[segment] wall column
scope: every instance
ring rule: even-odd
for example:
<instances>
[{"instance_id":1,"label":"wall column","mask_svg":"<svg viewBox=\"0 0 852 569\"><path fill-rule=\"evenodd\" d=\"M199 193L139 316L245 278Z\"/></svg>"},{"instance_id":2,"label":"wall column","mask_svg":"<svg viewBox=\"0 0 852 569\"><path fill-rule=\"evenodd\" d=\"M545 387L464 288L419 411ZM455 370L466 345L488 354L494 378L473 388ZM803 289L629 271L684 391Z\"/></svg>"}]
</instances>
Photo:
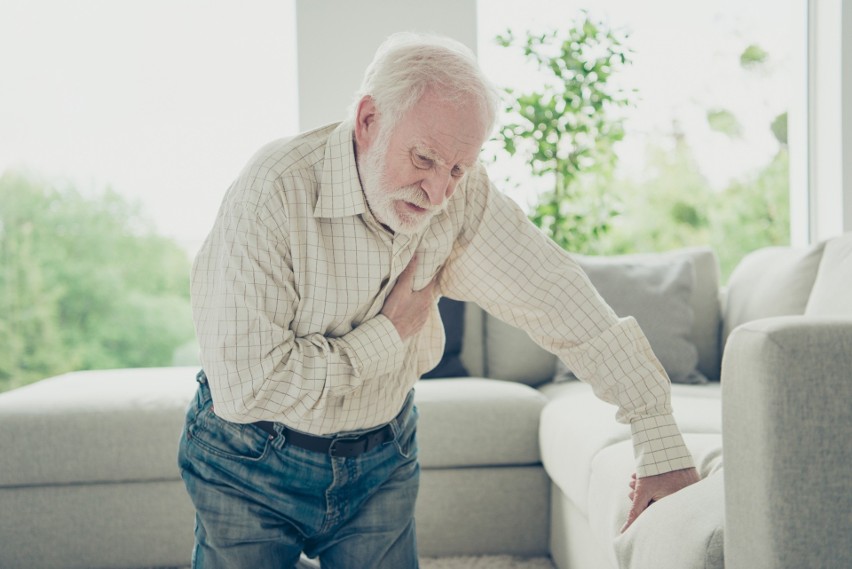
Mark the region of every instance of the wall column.
<instances>
[{"instance_id":1,"label":"wall column","mask_svg":"<svg viewBox=\"0 0 852 569\"><path fill-rule=\"evenodd\" d=\"M476 52L477 34L476 0L357 0L296 0L296 7L299 113L299 129L303 131L344 119L366 68L379 45L390 34L401 31L431 32L451 37L463 43Z\"/></svg>"},{"instance_id":2,"label":"wall column","mask_svg":"<svg viewBox=\"0 0 852 569\"><path fill-rule=\"evenodd\" d=\"M822 240L852 230L852 4L838 0L809 0L808 61L808 174L810 197L810 237L812 241Z\"/></svg>"}]
</instances>

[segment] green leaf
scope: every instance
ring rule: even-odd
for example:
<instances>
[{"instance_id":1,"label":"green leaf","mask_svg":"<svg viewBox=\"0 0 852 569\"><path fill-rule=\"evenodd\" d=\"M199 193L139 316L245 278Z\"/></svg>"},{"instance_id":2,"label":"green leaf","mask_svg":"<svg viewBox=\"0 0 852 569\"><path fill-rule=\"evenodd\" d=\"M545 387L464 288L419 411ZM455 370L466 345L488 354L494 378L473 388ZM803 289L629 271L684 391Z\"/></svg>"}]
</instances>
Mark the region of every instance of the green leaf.
<instances>
[{"instance_id":1,"label":"green leaf","mask_svg":"<svg viewBox=\"0 0 852 569\"><path fill-rule=\"evenodd\" d=\"M788 141L788 115L786 111L776 117L772 122L770 126L772 132L774 136L779 143L786 145Z\"/></svg>"},{"instance_id":2,"label":"green leaf","mask_svg":"<svg viewBox=\"0 0 852 569\"><path fill-rule=\"evenodd\" d=\"M761 66L767 62L769 54L759 46L755 44L751 44L744 49L740 56L740 65L746 69L753 69Z\"/></svg>"},{"instance_id":3,"label":"green leaf","mask_svg":"<svg viewBox=\"0 0 852 569\"><path fill-rule=\"evenodd\" d=\"M736 117L730 111L723 109L712 109L707 111L707 120L709 125L712 130L725 134L732 138L737 138L741 136L743 131L742 127Z\"/></svg>"}]
</instances>

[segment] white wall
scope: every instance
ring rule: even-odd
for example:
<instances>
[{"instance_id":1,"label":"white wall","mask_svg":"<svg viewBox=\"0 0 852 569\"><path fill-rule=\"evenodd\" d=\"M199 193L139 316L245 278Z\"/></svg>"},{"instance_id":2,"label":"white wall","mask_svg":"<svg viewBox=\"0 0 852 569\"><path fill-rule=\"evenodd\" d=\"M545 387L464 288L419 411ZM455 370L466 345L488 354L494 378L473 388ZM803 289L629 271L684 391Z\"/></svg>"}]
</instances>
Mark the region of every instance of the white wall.
<instances>
[{"instance_id":1,"label":"white wall","mask_svg":"<svg viewBox=\"0 0 852 569\"><path fill-rule=\"evenodd\" d=\"M841 71L842 79L841 94L843 108L842 121L842 143L843 153L841 162L844 168L843 181L843 231L852 231L852 3L846 1L842 9L841 31L842 51Z\"/></svg>"},{"instance_id":2,"label":"white wall","mask_svg":"<svg viewBox=\"0 0 852 569\"><path fill-rule=\"evenodd\" d=\"M809 0L809 137L808 160L811 213L811 241L824 239L852 229L852 3L835 0Z\"/></svg>"},{"instance_id":3,"label":"white wall","mask_svg":"<svg viewBox=\"0 0 852 569\"><path fill-rule=\"evenodd\" d=\"M813 224L810 218L811 205L810 201L809 132L809 111L810 90L809 71L810 33L809 0L792 3L792 22L797 22L798 26L793 26L792 34L790 38L792 59L790 82L790 103L788 113L789 187L790 211L790 241L793 246L803 247L812 241L811 228Z\"/></svg>"},{"instance_id":4,"label":"white wall","mask_svg":"<svg viewBox=\"0 0 852 569\"><path fill-rule=\"evenodd\" d=\"M362 76L376 49L387 36L398 31L434 32L455 38L475 51L477 39L476 0L296 0L299 98L299 127L303 131L343 119L361 81Z\"/></svg>"}]
</instances>

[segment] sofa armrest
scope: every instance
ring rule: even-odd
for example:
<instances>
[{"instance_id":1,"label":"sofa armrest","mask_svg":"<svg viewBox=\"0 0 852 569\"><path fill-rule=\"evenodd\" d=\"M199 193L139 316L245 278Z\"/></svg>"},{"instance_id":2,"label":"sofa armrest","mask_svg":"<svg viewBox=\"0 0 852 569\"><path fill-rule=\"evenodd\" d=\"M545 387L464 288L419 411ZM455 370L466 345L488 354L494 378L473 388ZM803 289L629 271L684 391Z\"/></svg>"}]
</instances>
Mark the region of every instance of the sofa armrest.
<instances>
[{"instance_id":1,"label":"sofa armrest","mask_svg":"<svg viewBox=\"0 0 852 569\"><path fill-rule=\"evenodd\" d=\"M727 569L799 567L852 567L852 477L852 320L790 316L753 321L734 330L727 343L722 365L724 475L726 497L725 562Z\"/></svg>"}]
</instances>

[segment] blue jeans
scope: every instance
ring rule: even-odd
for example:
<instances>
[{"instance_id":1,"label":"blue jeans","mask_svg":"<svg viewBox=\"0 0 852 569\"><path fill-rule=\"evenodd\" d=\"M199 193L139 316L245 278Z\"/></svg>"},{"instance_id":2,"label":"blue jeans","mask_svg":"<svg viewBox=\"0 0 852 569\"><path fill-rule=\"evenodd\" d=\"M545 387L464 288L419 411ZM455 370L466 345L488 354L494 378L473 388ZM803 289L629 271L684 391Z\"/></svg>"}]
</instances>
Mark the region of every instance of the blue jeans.
<instances>
[{"instance_id":1,"label":"blue jeans","mask_svg":"<svg viewBox=\"0 0 852 569\"><path fill-rule=\"evenodd\" d=\"M323 569L416 569L418 565L415 534L414 508L419 485L416 434L417 412L411 391L399 416L391 423L394 439L353 458L337 457L289 445L283 435L272 436L255 425L230 423L214 415L208 386L202 384L189 407L180 443L178 462L183 480L196 510L195 543L191 566L196 569L252 568L292 569L303 552L310 557L319 557Z\"/></svg>"}]
</instances>

